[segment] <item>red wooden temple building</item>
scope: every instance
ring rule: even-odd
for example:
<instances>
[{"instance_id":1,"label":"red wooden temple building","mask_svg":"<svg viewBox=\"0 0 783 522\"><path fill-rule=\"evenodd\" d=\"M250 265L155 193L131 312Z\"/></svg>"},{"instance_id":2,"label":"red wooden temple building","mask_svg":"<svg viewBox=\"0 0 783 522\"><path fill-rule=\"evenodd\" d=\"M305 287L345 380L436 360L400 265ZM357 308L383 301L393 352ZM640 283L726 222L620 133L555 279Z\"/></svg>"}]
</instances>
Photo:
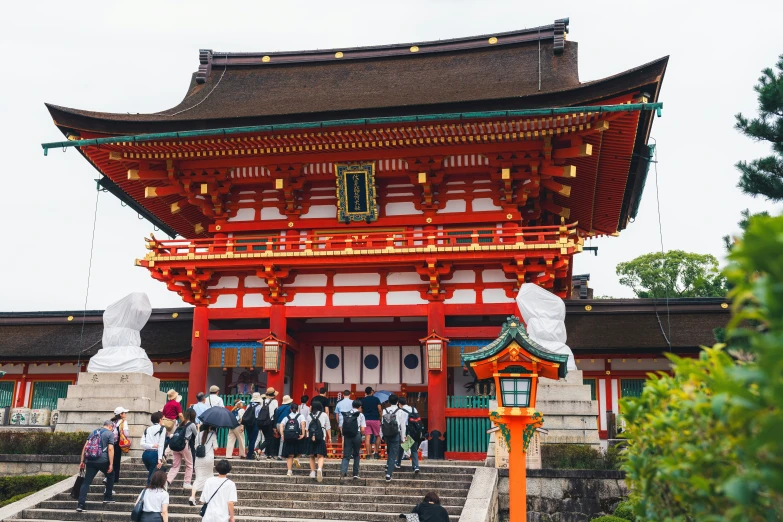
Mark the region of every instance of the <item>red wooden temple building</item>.
<instances>
[{"instance_id":1,"label":"red wooden temple building","mask_svg":"<svg viewBox=\"0 0 783 522\"><path fill-rule=\"evenodd\" d=\"M572 292L573 256L582 250L585 238L619 234L636 215L650 161L648 141L668 58L663 58L601 80L579 81L577 43L567 40L568 19L532 29L467 38L385 46L277 53L227 53L202 50L184 100L171 109L155 114L108 114L48 105L51 116L68 141L44 147L74 146L101 174L100 184L174 239L146 238L147 254L135 263L194 307L188 364L189 400L209 385L235 382L252 368L252 380L296 396L323 383L333 390L373 388L406 393L422 406L430 430L446 431L447 395L459 395L464 383L459 354L495 337L505 317L517 311L514 298L521 282L534 282L567 299ZM438 352L419 342L432 332L449 340ZM258 343L272 336L280 345Z\"/></svg>"}]
</instances>

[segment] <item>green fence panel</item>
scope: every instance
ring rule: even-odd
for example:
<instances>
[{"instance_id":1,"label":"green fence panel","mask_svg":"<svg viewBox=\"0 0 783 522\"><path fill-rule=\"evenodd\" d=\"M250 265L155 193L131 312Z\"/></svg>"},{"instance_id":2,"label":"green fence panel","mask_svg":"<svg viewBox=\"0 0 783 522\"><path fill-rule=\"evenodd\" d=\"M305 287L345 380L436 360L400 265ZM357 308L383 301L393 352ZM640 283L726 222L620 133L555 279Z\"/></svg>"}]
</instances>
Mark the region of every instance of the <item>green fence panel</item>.
<instances>
[{"instance_id":1,"label":"green fence panel","mask_svg":"<svg viewBox=\"0 0 783 522\"><path fill-rule=\"evenodd\" d=\"M621 389L621 397L640 397L646 381L646 379L620 379Z\"/></svg>"},{"instance_id":2,"label":"green fence panel","mask_svg":"<svg viewBox=\"0 0 783 522\"><path fill-rule=\"evenodd\" d=\"M173 381L160 381L160 391L166 393L170 390L173 389L182 396L182 400L180 403L183 409L183 411L187 409L188 384L188 380L179 380Z\"/></svg>"},{"instance_id":3,"label":"green fence panel","mask_svg":"<svg viewBox=\"0 0 783 522\"><path fill-rule=\"evenodd\" d=\"M11 381L6 381L4 382L0 382L0 408L11 407L12 404L15 382Z\"/></svg>"},{"instance_id":4,"label":"green fence panel","mask_svg":"<svg viewBox=\"0 0 783 522\"><path fill-rule=\"evenodd\" d=\"M232 408L235 402L240 399L244 401L247 406L250 401L252 394L223 394L219 396L223 399L223 401L225 406Z\"/></svg>"},{"instance_id":5,"label":"green fence panel","mask_svg":"<svg viewBox=\"0 0 783 522\"><path fill-rule=\"evenodd\" d=\"M58 399L67 397L67 389L71 382L66 381L64 382L34 382L33 385L32 409L38 409L47 408L51 410L56 410Z\"/></svg>"},{"instance_id":6,"label":"green fence panel","mask_svg":"<svg viewBox=\"0 0 783 522\"><path fill-rule=\"evenodd\" d=\"M447 418L446 441L446 451L451 452L479 452L486 453L490 436L486 432L490 429L491 425L489 418L483 418L467 417L465 418Z\"/></svg>"},{"instance_id":7,"label":"green fence panel","mask_svg":"<svg viewBox=\"0 0 783 522\"><path fill-rule=\"evenodd\" d=\"M447 396L447 408L464 409L484 409L489 407L489 401L494 397L486 396Z\"/></svg>"}]
</instances>

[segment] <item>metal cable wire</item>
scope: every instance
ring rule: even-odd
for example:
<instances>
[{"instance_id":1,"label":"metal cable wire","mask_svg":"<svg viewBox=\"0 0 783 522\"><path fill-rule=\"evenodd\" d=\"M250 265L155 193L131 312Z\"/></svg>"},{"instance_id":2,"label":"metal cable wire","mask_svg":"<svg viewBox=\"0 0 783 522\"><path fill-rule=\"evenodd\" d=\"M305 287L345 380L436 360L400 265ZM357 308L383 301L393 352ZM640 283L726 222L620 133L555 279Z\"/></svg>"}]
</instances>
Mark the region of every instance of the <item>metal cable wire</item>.
<instances>
[{"instance_id":1,"label":"metal cable wire","mask_svg":"<svg viewBox=\"0 0 783 522\"><path fill-rule=\"evenodd\" d=\"M659 230L660 243L662 258L665 256L664 243L662 229L662 223L660 205L660 201L657 163L658 165L658 148L657 141L654 137L650 137L655 143L654 157L647 159L653 161L655 176L656 199L657 205L657 211ZM663 336L668 346L670 352L672 351L671 334L671 327L668 286L664 286L665 291L666 307L667 316L668 336L663 327L655 301L653 301L657 320Z\"/></svg>"},{"instance_id":2,"label":"metal cable wire","mask_svg":"<svg viewBox=\"0 0 783 522\"><path fill-rule=\"evenodd\" d=\"M81 354L85 351L82 347L86 318L86 314L89 294L92 263L93 259L95 235L97 222L98 206L101 190L96 190L96 199L95 204L91 244L88 268L88 273L85 298L83 310L83 314L79 344L80 349L77 361L77 372L80 372L80 364Z\"/></svg>"}]
</instances>

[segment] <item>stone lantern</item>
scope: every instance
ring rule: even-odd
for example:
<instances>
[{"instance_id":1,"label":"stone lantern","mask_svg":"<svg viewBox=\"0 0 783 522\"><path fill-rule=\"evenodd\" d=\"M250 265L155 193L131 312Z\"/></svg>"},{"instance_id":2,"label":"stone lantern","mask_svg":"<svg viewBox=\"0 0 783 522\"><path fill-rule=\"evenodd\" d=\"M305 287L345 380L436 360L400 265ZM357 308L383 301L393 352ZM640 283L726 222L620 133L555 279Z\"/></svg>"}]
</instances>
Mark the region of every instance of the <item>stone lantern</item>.
<instances>
[{"instance_id":1,"label":"stone lantern","mask_svg":"<svg viewBox=\"0 0 783 522\"><path fill-rule=\"evenodd\" d=\"M497 410L490 412L491 421L499 426L509 451L510 501L510 522L526 522L526 451L536 429L543 424L543 415L535 409L538 380L542 377L554 380L565 379L567 372L568 354L552 353L531 339L519 318L513 316L508 318L496 340L477 351L463 355L463 359L477 380L494 380L498 405Z\"/></svg>"}]
</instances>

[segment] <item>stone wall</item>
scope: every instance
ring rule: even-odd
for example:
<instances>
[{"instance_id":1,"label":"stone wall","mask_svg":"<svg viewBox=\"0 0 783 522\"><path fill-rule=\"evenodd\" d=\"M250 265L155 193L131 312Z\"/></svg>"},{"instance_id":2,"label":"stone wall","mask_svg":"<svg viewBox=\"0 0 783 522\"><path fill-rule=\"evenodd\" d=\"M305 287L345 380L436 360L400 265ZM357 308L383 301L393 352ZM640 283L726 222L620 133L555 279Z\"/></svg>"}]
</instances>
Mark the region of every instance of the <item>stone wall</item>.
<instances>
[{"instance_id":1,"label":"stone wall","mask_svg":"<svg viewBox=\"0 0 783 522\"><path fill-rule=\"evenodd\" d=\"M67 455L63 456L51 455L6 455L0 454L0 476L29 475L51 475L55 474L64 475L73 475L79 472L80 455Z\"/></svg>"},{"instance_id":2,"label":"stone wall","mask_svg":"<svg viewBox=\"0 0 783 522\"><path fill-rule=\"evenodd\" d=\"M532 470L528 469L527 474L527 522L589 522L592 518L612 513L617 504L629 495L624 479L624 472L599 470L554 470L550 469ZM501 522L509 521L509 481L507 469L501 469L499 479L499 513Z\"/></svg>"}]
</instances>

